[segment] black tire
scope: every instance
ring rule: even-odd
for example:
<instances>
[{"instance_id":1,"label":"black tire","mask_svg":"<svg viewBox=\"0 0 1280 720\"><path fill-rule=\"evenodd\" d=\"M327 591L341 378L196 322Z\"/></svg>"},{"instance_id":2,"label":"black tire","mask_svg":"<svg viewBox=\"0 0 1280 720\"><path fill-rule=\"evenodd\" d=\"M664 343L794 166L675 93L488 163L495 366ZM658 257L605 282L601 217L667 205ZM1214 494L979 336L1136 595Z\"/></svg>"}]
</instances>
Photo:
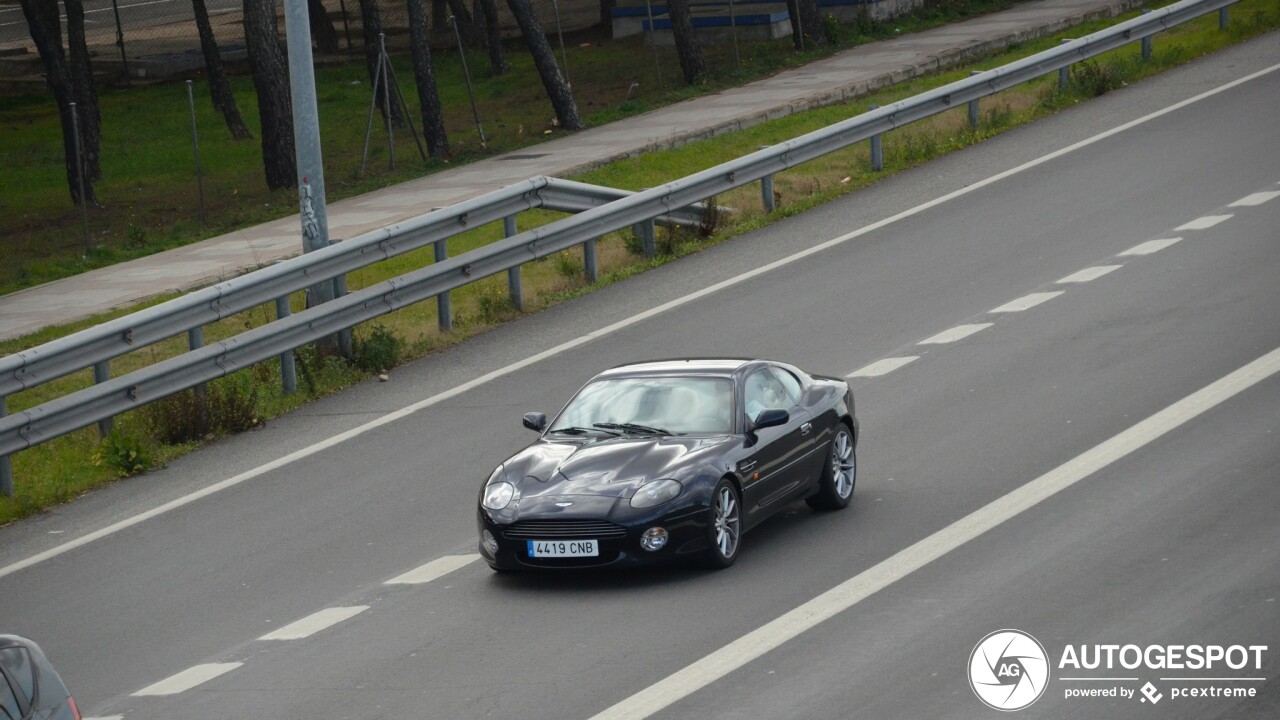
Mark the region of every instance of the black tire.
<instances>
[{"instance_id":1,"label":"black tire","mask_svg":"<svg viewBox=\"0 0 1280 720\"><path fill-rule=\"evenodd\" d=\"M741 546L742 522L741 497L734 484L726 478L722 478L713 492L710 505L708 509L707 534L708 546L703 557L703 565L713 569L722 569L731 566L735 561Z\"/></svg>"},{"instance_id":2,"label":"black tire","mask_svg":"<svg viewBox=\"0 0 1280 720\"><path fill-rule=\"evenodd\" d=\"M836 428L820 479L818 492L807 498L806 503L813 509L826 511L842 509L848 506L851 500L856 482L856 454L852 432L842 423L838 423Z\"/></svg>"}]
</instances>

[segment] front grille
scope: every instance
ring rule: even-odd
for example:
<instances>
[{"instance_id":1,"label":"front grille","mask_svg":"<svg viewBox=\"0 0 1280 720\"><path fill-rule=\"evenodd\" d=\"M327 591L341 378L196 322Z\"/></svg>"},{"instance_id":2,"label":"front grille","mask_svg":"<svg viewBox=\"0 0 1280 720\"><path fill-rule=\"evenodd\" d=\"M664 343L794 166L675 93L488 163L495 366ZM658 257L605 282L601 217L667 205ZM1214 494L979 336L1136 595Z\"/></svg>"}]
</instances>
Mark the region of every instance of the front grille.
<instances>
[{"instance_id":1,"label":"front grille","mask_svg":"<svg viewBox=\"0 0 1280 720\"><path fill-rule=\"evenodd\" d=\"M503 533L508 539L613 539L626 537L626 528L606 521L587 520L531 520L519 521L507 527Z\"/></svg>"}]
</instances>

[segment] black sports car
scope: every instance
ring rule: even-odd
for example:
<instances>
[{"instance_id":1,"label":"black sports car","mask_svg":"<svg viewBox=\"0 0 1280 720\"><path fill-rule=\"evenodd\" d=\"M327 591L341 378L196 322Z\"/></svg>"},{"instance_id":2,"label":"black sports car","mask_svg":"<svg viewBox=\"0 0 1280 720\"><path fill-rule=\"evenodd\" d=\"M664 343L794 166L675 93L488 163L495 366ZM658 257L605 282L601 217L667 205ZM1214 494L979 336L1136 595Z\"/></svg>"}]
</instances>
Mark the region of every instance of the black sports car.
<instances>
[{"instance_id":1,"label":"black sports car","mask_svg":"<svg viewBox=\"0 0 1280 720\"><path fill-rule=\"evenodd\" d=\"M840 509L849 504L856 479L855 447L859 429L851 390L843 380L810 375L786 363L759 360L704 359L649 362L620 366L596 375L549 424L544 413L526 413L523 425L541 433L541 438L494 469L480 491L478 516L481 555L496 570L634 565L688 559L713 567L728 567L737 557L742 533L801 497L814 509Z\"/></svg>"}]
</instances>

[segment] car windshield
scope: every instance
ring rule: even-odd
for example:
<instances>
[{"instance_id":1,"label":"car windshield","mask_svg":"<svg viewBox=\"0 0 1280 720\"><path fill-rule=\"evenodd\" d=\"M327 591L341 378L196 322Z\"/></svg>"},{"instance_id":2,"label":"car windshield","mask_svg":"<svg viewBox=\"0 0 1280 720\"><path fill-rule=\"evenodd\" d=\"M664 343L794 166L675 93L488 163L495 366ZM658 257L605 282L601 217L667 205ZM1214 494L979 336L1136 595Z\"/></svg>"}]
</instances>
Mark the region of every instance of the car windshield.
<instances>
[{"instance_id":1,"label":"car windshield","mask_svg":"<svg viewBox=\"0 0 1280 720\"><path fill-rule=\"evenodd\" d=\"M570 428L591 428L601 424L611 429L637 433L655 430L673 434L700 433L728 433L732 431L733 384L730 379L713 377L640 377L609 379L594 382L585 387L560 414L549 432Z\"/></svg>"}]
</instances>

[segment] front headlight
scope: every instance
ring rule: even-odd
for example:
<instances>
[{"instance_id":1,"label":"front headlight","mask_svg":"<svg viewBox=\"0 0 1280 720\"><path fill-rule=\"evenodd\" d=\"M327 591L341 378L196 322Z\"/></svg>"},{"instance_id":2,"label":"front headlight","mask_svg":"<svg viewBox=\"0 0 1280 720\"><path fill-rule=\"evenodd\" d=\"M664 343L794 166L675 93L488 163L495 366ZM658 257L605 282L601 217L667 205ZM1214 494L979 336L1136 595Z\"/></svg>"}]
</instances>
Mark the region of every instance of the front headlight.
<instances>
[{"instance_id":1,"label":"front headlight","mask_svg":"<svg viewBox=\"0 0 1280 720\"><path fill-rule=\"evenodd\" d=\"M511 483L503 481L491 483L485 487L482 504L486 508L492 510L500 510L504 508L511 502L515 495L515 487Z\"/></svg>"},{"instance_id":2,"label":"front headlight","mask_svg":"<svg viewBox=\"0 0 1280 720\"><path fill-rule=\"evenodd\" d=\"M630 503L633 508L641 509L655 507L670 501L679 496L683 489L680 483L671 479L663 479L645 483L631 498Z\"/></svg>"}]
</instances>

